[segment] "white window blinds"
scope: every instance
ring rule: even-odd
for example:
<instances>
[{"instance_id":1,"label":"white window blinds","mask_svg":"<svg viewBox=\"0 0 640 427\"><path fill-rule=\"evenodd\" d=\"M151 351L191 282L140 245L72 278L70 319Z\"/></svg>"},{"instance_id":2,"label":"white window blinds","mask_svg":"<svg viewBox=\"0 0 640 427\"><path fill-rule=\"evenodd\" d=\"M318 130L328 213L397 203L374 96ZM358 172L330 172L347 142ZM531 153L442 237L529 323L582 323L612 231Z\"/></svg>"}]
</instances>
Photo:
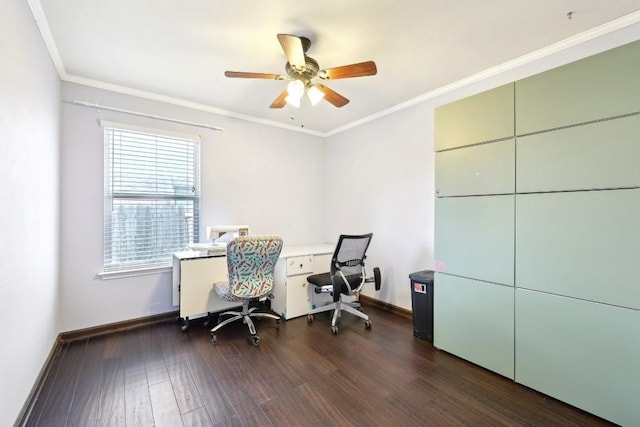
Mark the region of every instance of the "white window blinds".
<instances>
[{"instance_id":1,"label":"white window blinds","mask_svg":"<svg viewBox=\"0 0 640 427\"><path fill-rule=\"evenodd\" d=\"M104 272L112 272L169 266L173 252L185 249L189 243L197 242L199 234L200 179L200 143L198 138L179 137L119 128L112 124L103 123L105 143L105 168L104 191L105 201L104 224Z\"/></svg>"}]
</instances>

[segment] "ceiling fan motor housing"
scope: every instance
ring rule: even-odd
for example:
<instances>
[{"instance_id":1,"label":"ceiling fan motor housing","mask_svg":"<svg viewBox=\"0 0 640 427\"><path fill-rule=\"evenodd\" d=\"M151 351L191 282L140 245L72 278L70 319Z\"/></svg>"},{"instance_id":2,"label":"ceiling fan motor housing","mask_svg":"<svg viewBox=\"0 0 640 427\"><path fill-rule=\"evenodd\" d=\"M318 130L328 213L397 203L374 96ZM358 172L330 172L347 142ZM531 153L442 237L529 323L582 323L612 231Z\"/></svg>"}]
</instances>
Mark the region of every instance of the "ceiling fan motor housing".
<instances>
[{"instance_id":1,"label":"ceiling fan motor housing","mask_svg":"<svg viewBox=\"0 0 640 427\"><path fill-rule=\"evenodd\" d=\"M305 55L305 66L300 70L298 70L293 67L287 62L285 65L285 70L288 75L293 79L298 79L307 82L314 78L318 73L319 69L319 65L317 61L309 56Z\"/></svg>"},{"instance_id":2,"label":"ceiling fan motor housing","mask_svg":"<svg viewBox=\"0 0 640 427\"><path fill-rule=\"evenodd\" d=\"M302 36L298 36L302 45L302 49L305 55L309 48L310 48L311 42L309 38Z\"/></svg>"}]
</instances>

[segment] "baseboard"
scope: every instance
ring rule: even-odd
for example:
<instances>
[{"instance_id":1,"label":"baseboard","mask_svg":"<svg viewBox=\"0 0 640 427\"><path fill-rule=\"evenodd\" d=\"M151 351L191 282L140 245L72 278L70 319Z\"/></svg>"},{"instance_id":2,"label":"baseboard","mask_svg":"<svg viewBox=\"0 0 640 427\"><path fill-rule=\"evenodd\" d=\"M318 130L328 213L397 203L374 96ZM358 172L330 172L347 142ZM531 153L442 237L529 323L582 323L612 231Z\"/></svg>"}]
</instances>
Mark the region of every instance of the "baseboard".
<instances>
[{"instance_id":1,"label":"baseboard","mask_svg":"<svg viewBox=\"0 0 640 427\"><path fill-rule=\"evenodd\" d=\"M62 351L63 347L63 343L60 339L60 335L58 335L44 364L38 375L30 393L22 409L19 414L14 426L25 426L30 415L43 387L45 379L48 377L52 370L55 362Z\"/></svg>"},{"instance_id":2,"label":"baseboard","mask_svg":"<svg viewBox=\"0 0 640 427\"><path fill-rule=\"evenodd\" d=\"M55 362L60 355L66 343L76 340L83 339L148 325L178 319L179 311L171 312L134 319L88 328L61 333L57 337L50 352L22 409L13 427L26 425L36 402L43 388L45 380L49 377Z\"/></svg>"},{"instance_id":3,"label":"baseboard","mask_svg":"<svg viewBox=\"0 0 640 427\"><path fill-rule=\"evenodd\" d=\"M408 319L412 319L412 313L411 311L379 300L365 295L360 294L359 299L363 304L373 306L388 311L392 313Z\"/></svg>"},{"instance_id":4,"label":"baseboard","mask_svg":"<svg viewBox=\"0 0 640 427\"><path fill-rule=\"evenodd\" d=\"M128 320L77 330L61 333L58 338L64 343L111 333L139 327L170 320L177 320L179 316L179 311L175 311L146 317Z\"/></svg>"}]
</instances>

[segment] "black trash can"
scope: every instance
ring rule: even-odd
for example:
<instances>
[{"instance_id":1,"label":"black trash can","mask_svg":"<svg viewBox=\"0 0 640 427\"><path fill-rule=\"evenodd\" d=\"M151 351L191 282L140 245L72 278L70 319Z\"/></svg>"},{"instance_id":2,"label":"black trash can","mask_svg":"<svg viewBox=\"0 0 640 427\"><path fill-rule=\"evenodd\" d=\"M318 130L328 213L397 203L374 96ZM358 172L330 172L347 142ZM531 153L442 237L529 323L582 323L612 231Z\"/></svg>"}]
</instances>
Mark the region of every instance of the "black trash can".
<instances>
[{"instance_id":1,"label":"black trash can","mask_svg":"<svg viewBox=\"0 0 640 427\"><path fill-rule=\"evenodd\" d=\"M434 273L430 270L422 270L424 271L415 272L409 275L411 284L412 294L413 328L414 336L433 343L433 325L434 321L433 314L433 293Z\"/></svg>"}]
</instances>

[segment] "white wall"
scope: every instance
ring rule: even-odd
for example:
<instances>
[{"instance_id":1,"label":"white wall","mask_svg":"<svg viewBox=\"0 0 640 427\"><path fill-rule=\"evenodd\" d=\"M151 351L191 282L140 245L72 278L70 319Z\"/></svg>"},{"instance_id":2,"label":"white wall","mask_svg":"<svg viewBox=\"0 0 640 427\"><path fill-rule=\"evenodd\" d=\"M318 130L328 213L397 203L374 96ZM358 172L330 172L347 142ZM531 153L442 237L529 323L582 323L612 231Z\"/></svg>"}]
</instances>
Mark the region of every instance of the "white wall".
<instances>
[{"instance_id":1,"label":"white wall","mask_svg":"<svg viewBox=\"0 0 640 427\"><path fill-rule=\"evenodd\" d=\"M79 100L149 114L224 127L225 131L220 132L67 104L63 104L61 246L61 299L59 307L63 332L178 310L171 303L171 272L119 279L103 280L97 276L103 266L103 134L98 119L122 122L201 135L202 177L202 225L227 224L249 224L252 234L278 234L289 245L322 241L323 208L322 203L323 185L324 142L322 138L234 119L75 84L63 83L63 101Z\"/></svg>"},{"instance_id":2,"label":"white wall","mask_svg":"<svg viewBox=\"0 0 640 427\"><path fill-rule=\"evenodd\" d=\"M60 82L36 27L26 1L0 0L0 131L0 243L0 311L2 318L0 329L0 424L7 425L16 420L57 337L58 269L59 169Z\"/></svg>"},{"instance_id":3,"label":"white wall","mask_svg":"<svg viewBox=\"0 0 640 427\"><path fill-rule=\"evenodd\" d=\"M411 309L410 285L408 276L411 272L433 268L433 209L434 193L433 170L434 159L431 133L433 118L432 110L425 103L405 111L384 117L371 123L331 137L327 141L325 162L325 201L327 208L325 215L326 226L324 236L326 241L336 241L338 234L356 234L372 232L374 236L368 251L367 270L371 275L373 267L380 267L383 281L381 290L377 293L370 286L365 294L406 309Z\"/></svg>"}]
</instances>

